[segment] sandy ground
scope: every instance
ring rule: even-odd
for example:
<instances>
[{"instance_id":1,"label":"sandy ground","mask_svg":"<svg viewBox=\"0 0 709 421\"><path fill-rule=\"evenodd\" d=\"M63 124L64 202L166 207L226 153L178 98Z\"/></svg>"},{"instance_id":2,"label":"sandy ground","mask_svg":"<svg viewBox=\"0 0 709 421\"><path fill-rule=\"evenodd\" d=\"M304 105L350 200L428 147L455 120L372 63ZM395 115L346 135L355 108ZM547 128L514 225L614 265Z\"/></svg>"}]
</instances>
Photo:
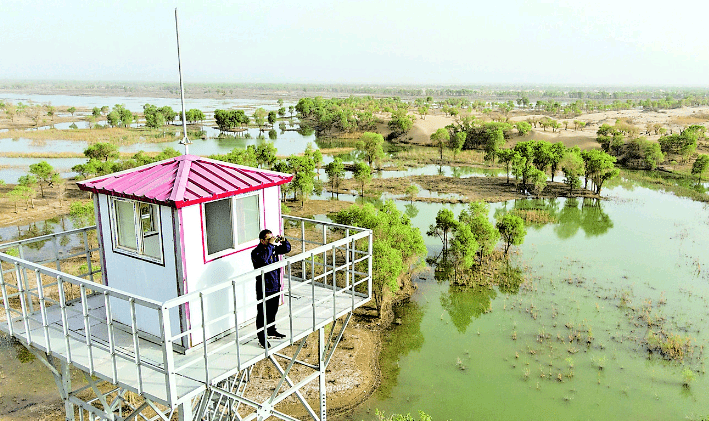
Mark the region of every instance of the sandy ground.
<instances>
[{"instance_id":1,"label":"sandy ground","mask_svg":"<svg viewBox=\"0 0 709 421\"><path fill-rule=\"evenodd\" d=\"M550 128L545 131L540 128L533 129L531 133L523 137L514 136L507 142L506 147L512 146L520 140L546 140L552 142L561 142L568 147L578 146L582 149L598 148L599 144L595 141L597 128L603 124L615 125L617 119L628 119L640 129L641 134L651 140L657 140L660 136L653 133L649 135L644 134L647 125L659 123L670 132L677 133L691 124L700 124L709 127L709 107L686 107L677 109L654 111L633 110L611 111L585 114L568 121L578 120L584 122L588 125L582 130L575 131L571 122L568 129L562 128L553 133ZM434 112L423 119L418 115L411 130L405 137L410 143L424 145L430 144L430 135L439 129L457 121L453 118L434 110ZM530 117L543 117L544 115L516 113L510 116L511 122L525 120ZM562 123L564 119L556 119Z\"/></svg>"}]
</instances>

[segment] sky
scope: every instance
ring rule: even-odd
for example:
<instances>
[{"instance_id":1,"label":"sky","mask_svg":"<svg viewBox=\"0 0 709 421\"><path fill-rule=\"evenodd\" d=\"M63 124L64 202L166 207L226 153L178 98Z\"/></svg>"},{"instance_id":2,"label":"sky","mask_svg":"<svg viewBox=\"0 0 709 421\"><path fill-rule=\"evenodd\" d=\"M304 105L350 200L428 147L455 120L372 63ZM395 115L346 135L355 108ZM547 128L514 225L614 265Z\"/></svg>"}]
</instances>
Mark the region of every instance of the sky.
<instances>
[{"instance_id":1,"label":"sky","mask_svg":"<svg viewBox=\"0 0 709 421\"><path fill-rule=\"evenodd\" d=\"M583 86L709 86L709 53L706 20L709 3L695 0L649 1L614 0L574 1L538 0L423 0L312 0L268 2L243 1L59 0L2 0L0 6L0 80L51 80L179 82L174 12L178 8L182 66L185 83L329 83L395 85L458 85L504 84L513 85L544 84Z\"/></svg>"}]
</instances>

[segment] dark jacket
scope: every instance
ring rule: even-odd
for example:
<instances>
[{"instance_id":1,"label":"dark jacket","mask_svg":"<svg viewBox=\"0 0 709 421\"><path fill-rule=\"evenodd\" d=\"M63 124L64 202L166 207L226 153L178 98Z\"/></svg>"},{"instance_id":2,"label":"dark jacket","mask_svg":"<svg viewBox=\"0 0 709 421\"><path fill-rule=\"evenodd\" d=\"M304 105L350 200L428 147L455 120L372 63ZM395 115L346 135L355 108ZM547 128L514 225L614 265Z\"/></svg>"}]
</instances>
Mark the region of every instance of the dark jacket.
<instances>
[{"instance_id":1,"label":"dark jacket","mask_svg":"<svg viewBox=\"0 0 709 421\"><path fill-rule=\"evenodd\" d=\"M289 242L284 239L280 245L271 245L273 244L264 245L260 243L251 251L251 259L255 270L278 261L278 256L290 252L291 246ZM280 290L280 269L275 269L264 274L266 294L274 293ZM256 276L256 285L257 291L261 291L261 276Z\"/></svg>"}]
</instances>

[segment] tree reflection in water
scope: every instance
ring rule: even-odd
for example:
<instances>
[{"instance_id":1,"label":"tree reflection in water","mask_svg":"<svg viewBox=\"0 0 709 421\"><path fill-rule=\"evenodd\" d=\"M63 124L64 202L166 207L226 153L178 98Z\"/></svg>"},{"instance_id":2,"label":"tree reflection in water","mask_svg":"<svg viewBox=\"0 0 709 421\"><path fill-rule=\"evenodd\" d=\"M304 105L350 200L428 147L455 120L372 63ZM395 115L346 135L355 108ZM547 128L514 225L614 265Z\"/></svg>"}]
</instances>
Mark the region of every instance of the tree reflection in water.
<instances>
[{"instance_id":1,"label":"tree reflection in water","mask_svg":"<svg viewBox=\"0 0 709 421\"><path fill-rule=\"evenodd\" d=\"M382 381L377 389L377 395L382 399L390 397L392 389L396 386L400 370L399 363L399 359L407 355L412 351L419 350L422 348L424 341L424 336L421 330L421 323L425 312L419 303L409 301L395 308L395 316L402 319L401 325L393 327L391 330L382 335L383 341L380 357L380 361Z\"/></svg>"},{"instance_id":2,"label":"tree reflection in water","mask_svg":"<svg viewBox=\"0 0 709 421\"><path fill-rule=\"evenodd\" d=\"M539 229L548 224L554 224L554 231L559 239L570 239L581 229L587 237L599 236L604 234L613 227L613 223L609 216L603 211L602 200L595 198L578 198L572 197L564 199L555 198L541 199L517 199L506 203L495 211L495 218L499 218L507 212L520 211L538 211L545 214L545 222L539 223L532 223L526 222L527 226L533 229Z\"/></svg>"}]
</instances>

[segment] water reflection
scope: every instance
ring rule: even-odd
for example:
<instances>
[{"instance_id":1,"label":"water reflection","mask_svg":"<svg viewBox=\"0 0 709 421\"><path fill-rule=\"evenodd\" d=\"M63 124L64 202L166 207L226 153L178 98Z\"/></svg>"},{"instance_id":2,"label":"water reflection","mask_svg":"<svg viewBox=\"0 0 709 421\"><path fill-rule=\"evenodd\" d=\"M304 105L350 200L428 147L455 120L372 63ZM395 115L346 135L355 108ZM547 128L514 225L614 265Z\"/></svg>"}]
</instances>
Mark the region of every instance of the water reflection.
<instances>
[{"instance_id":1,"label":"water reflection","mask_svg":"<svg viewBox=\"0 0 709 421\"><path fill-rule=\"evenodd\" d=\"M579 230L583 231L586 237L593 237L606 234L614 225L610 217L603 209L603 203L600 199L592 198L571 198L518 199L506 202L493 213L496 219L508 212L517 212L527 219L527 225L533 229L539 229L548 224L554 224L554 231L559 239L568 239L576 235Z\"/></svg>"},{"instance_id":2,"label":"water reflection","mask_svg":"<svg viewBox=\"0 0 709 421\"><path fill-rule=\"evenodd\" d=\"M489 311L492 302L497 296L495 289L486 287L463 287L457 286L450 284L448 292L441 294L440 299L441 306L446 310L459 333L464 334L474 319Z\"/></svg>"},{"instance_id":3,"label":"water reflection","mask_svg":"<svg viewBox=\"0 0 709 421\"><path fill-rule=\"evenodd\" d=\"M405 214L410 218L414 218L418 215L419 211L417 207L414 204L410 203L403 206L405 206Z\"/></svg>"},{"instance_id":4,"label":"water reflection","mask_svg":"<svg viewBox=\"0 0 709 421\"><path fill-rule=\"evenodd\" d=\"M376 392L377 396L381 399L389 398L393 389L396 385L400 370L399 360L407 355L412 351L421 350L425 340L421 328L421 324L424 314L424 310L421 305L415 302L410 301L398 306L394 309L396 318L401 320L401 324L384 335L382 335L383 343L380 358L382 380Z\"/></svg>"}]
</instances>

